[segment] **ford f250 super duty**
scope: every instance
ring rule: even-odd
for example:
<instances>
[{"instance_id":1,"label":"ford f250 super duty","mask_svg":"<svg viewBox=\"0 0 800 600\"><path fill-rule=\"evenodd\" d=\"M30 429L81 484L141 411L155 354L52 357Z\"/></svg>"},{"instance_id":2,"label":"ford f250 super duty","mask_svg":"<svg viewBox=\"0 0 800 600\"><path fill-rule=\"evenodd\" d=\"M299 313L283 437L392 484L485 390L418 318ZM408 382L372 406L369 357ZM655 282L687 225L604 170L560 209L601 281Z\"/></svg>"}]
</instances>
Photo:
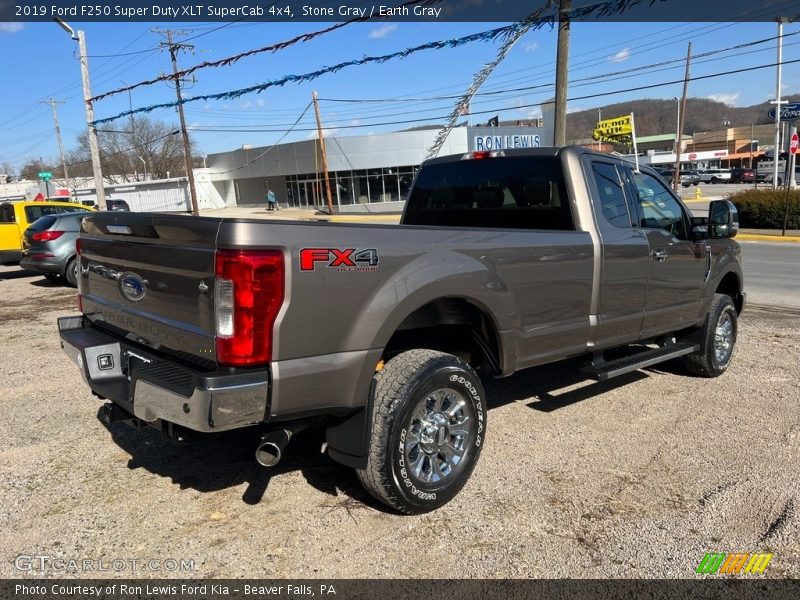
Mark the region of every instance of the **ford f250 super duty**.
<instances>
[{"instance_id":1,"label":"ford f250 super duty","mask_svg":"<svg viewBox=\"0 0 800 600\"><path fill-rule=\"evenodd\" d=\"M487 434L487 404L480 377L503 377L528 367L584 355L586 377L602 380L680 356L693 374L714 378L728 369L736 341L737 319L745 304L739 246L731 239L739 229L735 207L728 201L711 202L708 218L694 217L658 175L613 156L573 147L465 154L426 161L415 178L400 225L343 224L128 213L98 213L84 219L80 240L79 316L58 319L62 345L96 396L110 400L98 411L103 420L155 426L172 439L239 428L261 428L255 458L267 467L278 463L292 435L312 420L324 422L328 456L355 469L370 494L399 511L413 514L438 508L459 492L473 470ZM604 351L631 346L631 353L613 359Z\"/></svg>"}]
</instances>

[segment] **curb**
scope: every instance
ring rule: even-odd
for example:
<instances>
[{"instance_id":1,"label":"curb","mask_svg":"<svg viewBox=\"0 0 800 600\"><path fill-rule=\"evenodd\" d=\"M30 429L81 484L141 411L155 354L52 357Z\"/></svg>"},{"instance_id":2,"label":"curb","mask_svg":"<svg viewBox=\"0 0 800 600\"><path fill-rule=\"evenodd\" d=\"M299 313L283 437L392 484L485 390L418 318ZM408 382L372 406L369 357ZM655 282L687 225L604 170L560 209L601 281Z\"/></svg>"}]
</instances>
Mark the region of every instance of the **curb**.
<instances>
[{"instance_id":1,"label":"curb","mask_svg":"<svg viewBox=\"0 0 800 600\"><path fill-rule=\"evenodd\" d=\"M763 241L775 243L800 243L800 236L781 236L777 235L755 234L738 233L733 239L745 241Z\"/></svg>"}]
</instances>

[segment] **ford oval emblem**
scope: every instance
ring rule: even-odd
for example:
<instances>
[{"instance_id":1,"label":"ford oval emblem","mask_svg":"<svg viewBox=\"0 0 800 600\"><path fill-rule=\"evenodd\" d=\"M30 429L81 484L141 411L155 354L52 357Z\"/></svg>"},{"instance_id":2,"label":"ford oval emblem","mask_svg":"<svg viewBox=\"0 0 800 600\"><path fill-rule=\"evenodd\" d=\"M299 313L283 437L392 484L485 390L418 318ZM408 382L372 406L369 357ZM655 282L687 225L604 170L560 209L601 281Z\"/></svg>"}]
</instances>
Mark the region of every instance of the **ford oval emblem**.
<instances>
[{"instance_id":1,"label":"ford oval emblem","mask_svg":"<svg viewBox=\"0 0 800 600\"><path fill-rule=\"evenodd\" d=\"M146 282L139 276L133 273L125 273L120 277L119 284L121 293L129 300L135 302L141 301L144 297L146 293Z\"/></svg>"}]
</instances>

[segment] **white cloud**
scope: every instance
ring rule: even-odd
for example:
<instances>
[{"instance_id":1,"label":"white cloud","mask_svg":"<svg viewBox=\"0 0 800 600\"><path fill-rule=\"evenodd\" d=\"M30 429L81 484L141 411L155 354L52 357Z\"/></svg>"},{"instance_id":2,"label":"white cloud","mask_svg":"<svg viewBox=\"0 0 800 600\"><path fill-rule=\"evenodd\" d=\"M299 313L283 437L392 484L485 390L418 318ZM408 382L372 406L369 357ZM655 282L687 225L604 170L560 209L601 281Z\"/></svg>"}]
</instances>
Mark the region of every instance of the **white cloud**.
<instances>
[{"instance_id":1,"label":"white cloud","mask_svg":"<svg viewBox=\"0 0 800 600\"><path fill-rule=\"evenodd\" d=\"M259 107L261 107L265 106L265 102L262 98L258 98L256 101L256 105Z\"/></svg>"},{"instance_id":2,"label":"white cloud","mask_svg":"<svg viewBox=\"0 0 800 600\"><path fill-rule=\"evenodd\" d=\"M623 62L629 59L631 54L630 48L624 48L615 54L614 56L610 58L610 62L619 63Z\"/></svg>"},{"instance_id":3,"label":"white cloud","mask_svg":"<svg viewBox=\"0 0 800 600\"><path fill-rule=\"evenodd\" d=\"M0 32L11 33L15 33L19 31L24 27L23 23L13 22L0 22Z\"/></svg>"},{"instance_id":4,"label":"white cloud","mask_svg":"<svg viewBox=\"0 0 800 600\"><path fill-rule=\"evenodd\" d=\"M360 119L353 119L350 124L353 126L357 126L361 124L361 123Z\"/></svg>"},{"instance_id":5,"label":"white cloud","mask_svg":"<svg viewBox=\"0 0 800 600\"><path fill-rule=\"evenodd\" d=\"M382 39L387 37L391 33L397 29L397 24L388 24L374 29L368 34L368 38L373 39Z\"/></svg>"},{"instance_id":6,"label":"white cloud","mask_svg":"<svg viewBox=\"0 0 800 600\"><path fill-rule=\"evenodd\" d=\"M707 96L708 99L719 102L723 103L730 106L735 106L737 101L741 94L740 92L736 92L732 93L726 93L712 94Z\"/></svg>"},{"instance_id":7,"label":"white cloud","mask_svg":"<svg viewBox=\"0 0 800 600\"><path fill-rule=\"evenodd\" d=\"M524 49L525 52L531 52L536 50L540 47L538 41L533 41L525 46Z\"/></svg>"}]
</instances>

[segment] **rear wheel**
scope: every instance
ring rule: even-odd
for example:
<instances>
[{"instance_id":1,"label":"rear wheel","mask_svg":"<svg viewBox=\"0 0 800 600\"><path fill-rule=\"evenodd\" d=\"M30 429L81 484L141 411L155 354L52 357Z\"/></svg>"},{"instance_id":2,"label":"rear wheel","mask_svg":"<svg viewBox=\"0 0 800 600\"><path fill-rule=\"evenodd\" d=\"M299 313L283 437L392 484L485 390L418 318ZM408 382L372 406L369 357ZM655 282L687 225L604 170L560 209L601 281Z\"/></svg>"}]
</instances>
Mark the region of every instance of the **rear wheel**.
<instances>
[{"instance_id":1,"label":"rear wheel","mask_svg":"<svg viewBox=\"0 0 800 600\"><path fill-rule=\"evenodd\" d=\"M431 511L447 503L460 491L469 478L477 462L485 435L486 407L483 389L480 380L469 365L455 356L436 351L418 349L405 352L390 360L375 377L373 384L372 430L367 467L356 471L360 481L367 491L378 500L403 513L416 514Z\"/></svg>"},{"instance_id":2,"label":"rear wheel","mask_svg":"<svg viewBox=\"0 0 800 600\"><path fill-rule=\"evenodd\" d=\"M736 341L738 328L736 307L729 296L722 294L715 294L705 324L691 337L700 344L699 350L687 356L686 361L687 369L693 374L705 377L717 377L726 371L732 358Z\"/></svg>"},{"instance_id":3,"label":"rear wheel","mask_svg":"<svg viewBox=\"0 0 800 600\"><path fill-rule=\"evenodd\" d=\"M78 264L77 257L70 260L67 264L65 271L65 278L67 283L72 287L77 287L78 269L79 268Z\"/></svg>"}]
</instances>

